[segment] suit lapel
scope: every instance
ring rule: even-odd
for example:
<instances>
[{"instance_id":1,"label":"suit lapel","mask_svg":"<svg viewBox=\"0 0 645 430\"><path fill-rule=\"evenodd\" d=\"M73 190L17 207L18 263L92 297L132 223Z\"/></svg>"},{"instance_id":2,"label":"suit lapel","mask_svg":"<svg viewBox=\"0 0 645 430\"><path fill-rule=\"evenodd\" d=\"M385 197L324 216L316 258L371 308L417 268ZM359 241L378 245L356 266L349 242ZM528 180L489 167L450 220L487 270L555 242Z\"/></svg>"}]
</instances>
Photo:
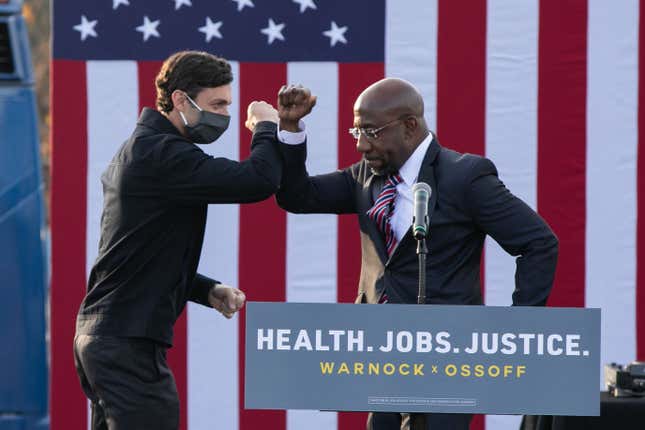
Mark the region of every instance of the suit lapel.
<instances>
[{"instance_id":1,"label":"suit lapel","mask_svg":"<svg viewBox=\"0 0 645 430\"><path fill-rule=\"evenodd\" d=\"M367 202L365 211L362 215L366 218L366 232L369 236L374 244L382 263L385 264L388 258L386 247L383 235L379 229L377 224L370 217L366 215L367 210L373 206L378 195L385 184L386 178L382 176L372 175L367 181L362 190L363 196L363 201Z\"/></svg>"}]
</instances>

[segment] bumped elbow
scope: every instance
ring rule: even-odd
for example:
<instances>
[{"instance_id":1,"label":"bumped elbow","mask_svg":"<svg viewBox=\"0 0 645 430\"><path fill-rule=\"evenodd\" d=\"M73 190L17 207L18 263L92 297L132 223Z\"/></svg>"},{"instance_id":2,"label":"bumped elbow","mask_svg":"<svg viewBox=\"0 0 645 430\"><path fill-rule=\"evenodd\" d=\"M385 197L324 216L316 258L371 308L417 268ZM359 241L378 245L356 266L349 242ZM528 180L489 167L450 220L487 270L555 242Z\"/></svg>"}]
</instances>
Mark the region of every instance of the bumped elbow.
<instances>
[{"instance_id":1,"label":"bumped elbow","mask_svg":"<svg viewBox=\"0 0 645 430\"><path fill-rule=\"evenodd\" d=\"M257 197L259 201L267 199L273 195L277 192L279 188L279 184L276 183L266 178L258 184L256 192Z\"/></svg>"},{"instance_id":2,"label":"bumped elbow","mask_svg":"<svg viewBox=\"0 0 645 430\"><path fill-rule=\"evenodd\" d=\"M254 178L248 182L253 185L252 186L253 201L261 201L267 199L276 193L279 189L282 171L280 163L267 163L260 160L253 160L249 165L250 168L247 172L249 178Z\"/></svg>"},{"instance_id":3,"label":"bumped elbow","mask_svg":"<svg viewBox=\"0 0 645 430\"><path fill-rule=\"evenodd\" d=\"M288 200L284 198L284 195L280 191L276 193L276 202L277 204L280 208L288 211L289 209Z\"/></svg>"},{"instance_id":4,"label":"bumped elbow","mask_svg":"<svg viewBox=\"0 0 645 430\"><path fill-rule=\"evenodd\" d=\"M279 187L279 183L270 176L259 173L253 176L247 174L245 178L241 179L239 186L236 191L242 203L253 203L262 201L268 199L278 191Z\"/></svg>"},{"instance_id":5,"label":"bumped elbow","mask_svg":"<svg viewBox=\"0 0 645 430\"><path fill-rule=\"evenodd\" d=\"M297 204L298 200L294 198L283 190L276 193L276 201L279 207L288 212L297 214L298 213L305 213L302 209L302 205Z\"/></svg>"}]
</instances>

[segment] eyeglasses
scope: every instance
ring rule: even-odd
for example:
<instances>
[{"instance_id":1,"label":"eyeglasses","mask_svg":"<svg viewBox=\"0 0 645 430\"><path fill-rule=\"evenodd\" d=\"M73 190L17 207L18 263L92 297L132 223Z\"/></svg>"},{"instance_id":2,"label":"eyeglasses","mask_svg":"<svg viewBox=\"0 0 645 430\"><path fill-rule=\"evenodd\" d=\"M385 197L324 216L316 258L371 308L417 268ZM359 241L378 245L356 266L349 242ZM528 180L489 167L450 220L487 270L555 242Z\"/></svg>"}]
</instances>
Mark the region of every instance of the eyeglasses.
<instances>
[{"instance_id":1,"label":"eyeglasses","mask_svg":"<svg viewBox=\"0 0 645 430\"><path fill-rule=\"evenodd\" d=\"M379 132L394 124L408 118L399 118L387 123L381 127L375 128L367 128L355 127L348 130L349 134L353 136L353 138L358 140L361 134L365 136L369 140L376 140L379 136Z\"/></svg>"}]
</instances>

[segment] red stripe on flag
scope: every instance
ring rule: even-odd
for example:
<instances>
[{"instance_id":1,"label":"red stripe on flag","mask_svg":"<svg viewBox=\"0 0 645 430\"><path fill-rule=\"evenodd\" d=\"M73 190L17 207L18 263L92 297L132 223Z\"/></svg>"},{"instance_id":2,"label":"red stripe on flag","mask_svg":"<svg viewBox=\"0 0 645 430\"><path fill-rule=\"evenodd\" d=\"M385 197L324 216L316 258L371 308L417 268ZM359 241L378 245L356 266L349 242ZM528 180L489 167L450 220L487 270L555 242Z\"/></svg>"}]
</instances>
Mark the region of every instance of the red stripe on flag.
<instances>
[{"instance_id":1,"label":"red stripe on flag","mask_svg":"<svg viewBox=\"0 0 645 430\"><path fill-rule=\"evenodd\" d=\"M555 2L546 1L540 2L539 10L538 121L538 187L537 200L539 212L549 223L560 240L559 258L554 287L549 300L549 305L562 306L584 306L585 302L586 155L587 21L587 2L574 0L563 0Z\"/></svg>"},{"instance_id":2,"label":"red stripe on flag","mask_svg":"<svg viewBox=\"0 0 645 430\"><path fill-rule=\"evenodd\" d=\"M52 430L78 430L87 428L87 404L76 375L72 351L76 315L86 290L86 243L87 149L86 62L57 60L52 63L51 85L52 115L51 141L52 145L51 230L52 271L51 276L51 361L50 416Z\"/></svg>"},{"instance_id":3,"label":"red stripe on flag","mask_svg":"<svg viewBox=\"0 0 645 430\"><path fill-rule=\"evenodd\" d=\"M286 213L277 206L274 199L271 198L261 203L240 206L239 271L239 288L244 291L249 301L286 301ZM239 63L239 93L240 161L249 157L251 135L244 126L248 104L254 100L264 100L275 105L279 88L286 83L287 73L286 64L252 63ZM282 411L250 410L244 409L244 377L245 313L241 312L239 329L240 385L240 430L253 430L262 428L279 430L286 428L286 413Z\"/></svg>"},{"instance_id":4,"label":"red stripe on flag","mask_svg":"<svg viewBox=\"0 0 645 430\"><path fill-rule=\"evenodd\" d=\"M384 77L384 63L347 63L338 65L338 168L344 168L360 160L360 155L356 149L356 142L346 131L353 126L353 103L362 90L374 82ZM356 215L339 215L338 220L337 287L337 302L353 303L357 295L357 286L360 273L361 257L359 229ZM338 416L338 430L350 430L364 428L367 417L367 413L356 413L340 412Z\"/></svg>"},{"instance_id":5,"label":"red stripe on flag","mask_svg":"<svg viewBox=\"0 0 645 430\"><path fill-rule=\"evenodd\" d=\"M645 360L645 27L645 0L641 0L639 15L639 40L638 101L638 127L637 196L637 249L636 314L636 342L637 360Z\"/></svg>"},{"instance_id":6,"label":"red stripe on flag","mask_svg":"<svg viewBox=\"0 0 645 430\"><path fill-rule=\"evenodd\" d=\"M482 0L469 3L465 8L462 3L448 0L440 0L438 4L437 75L437 127L438 139L448 147L457 151L485 155L485 101L486 79L486 1Z\"/></svg>"},{"instance_id":7,"label":"red stripe on flag","mask_svg":"<svg viewBox=\"0 0 645 430\"><path fill-rule=\"evenodd\" d=\"M156 109L156 95L155 78L161 67L164 62L158 61L142 61L137 62L138 68L139 107L140 110L146 107Z\"/></svg>"},{"instance_id":8,"label":"red stripe on flag","mask_svg":"<svg viewBox=\"0 0 645 430\"><path fill-rule=\"evenodd\" d=\"M486 59L486 28L487 2L483 0L470 2L465 9L462 3L448 0L439 0L438 8L437 55L437 128L438 140L447 147L463 153L485 155ZM483 416L475 417L470 427L473 430L481 430L485 428ZM483 300L485 275L484 254L482 249L480 274Z\"/></svg>"},{"instance_id":9,"label":"red stripe on flag","mask_svg":"<svg viewBox=\"0 0 645 430\"><path fill-rule=\"evenodd\" d=\"M188 428L187 423L187 414L188 404L187 387L188 383L187 378L187 312L184 310L175 323L173 329L173 347L169 349L167 357L168 363L173 373L176 383L180 404L180 430L185 430ZM162 65L162 61L143 61L138 63L139 111L145 107L156 108L156 95L155 78Z\"/></svg>"},{"instance_id":10,"label":"red stripe on flag","mask_svg":"<svg viewBox=\"0 0 645 430\"><path fill-rule=\"evenodd\" d=\"M486 426L485 415L479 414L475 415L474 415L471 421L470 426L470 430L481 430L485 429Z\"/></svg>"}]
</instances>

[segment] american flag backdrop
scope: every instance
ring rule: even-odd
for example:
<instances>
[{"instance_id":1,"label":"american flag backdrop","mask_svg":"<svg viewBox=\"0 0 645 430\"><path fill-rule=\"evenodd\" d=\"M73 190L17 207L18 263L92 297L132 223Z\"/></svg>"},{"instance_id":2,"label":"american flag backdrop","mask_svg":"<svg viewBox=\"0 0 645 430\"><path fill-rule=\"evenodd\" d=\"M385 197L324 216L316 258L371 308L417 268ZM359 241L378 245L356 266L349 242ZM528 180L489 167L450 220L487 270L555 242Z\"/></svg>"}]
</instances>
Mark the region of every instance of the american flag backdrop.
<instances>
[{"instance_id":1,"label":"american flag backdrop","mask_svg":"<svg viewBox=\"0 0 645 430\"><path fill-rule=\"evenodd\" d=\"M51 422L53 430L87 429L88 407L77 381L71 354L75 315L85 290L87 275L97 253L102 194L99 177L119 145L130 135L142 106L155 106L154 77L164 58L180 49L203 49L231 60L234 69L232 121L229 131L215 144L201 147L210 154L243 160L249 153L250 134L243 126L247 104L253 100L275 101L278 88L286 82L305 84L318 96L318 105L306 120L309 139L308 170L317 174L349 165L359 158L347 129L352 125L352 102L364 87L385 76L403 77L418 86L425 99L426 118L444 146L489 157L496 163L502 180L517 195L539 211L560 238L560 259L550 306L602 307L602 362L626 363L645 356L645 277L645 228L645 199L638 192L645 184L645 159L638 149L645 144L645 92L640 90L642 42L645 2L637 0L194 0L53 0L52 135L53 146L51 331L52 335ZM282 212L270 199L255 205L211 205L200 267L202 273L243 289L251 301L352 302L355 296L360 260L357 224L354 216L293 215ZM244 312L230 321L210 310L190 303L175 327L175 345L170 355L182 403L181 429L347 430L364 428L365 414L306 411L255 411L243 409ZM483 284L486 304L509 305L514 285L514 261L490 238L485 246ZM472 429L517 429L520 417L479 416Z\"/></svg>"}]
</instances>

